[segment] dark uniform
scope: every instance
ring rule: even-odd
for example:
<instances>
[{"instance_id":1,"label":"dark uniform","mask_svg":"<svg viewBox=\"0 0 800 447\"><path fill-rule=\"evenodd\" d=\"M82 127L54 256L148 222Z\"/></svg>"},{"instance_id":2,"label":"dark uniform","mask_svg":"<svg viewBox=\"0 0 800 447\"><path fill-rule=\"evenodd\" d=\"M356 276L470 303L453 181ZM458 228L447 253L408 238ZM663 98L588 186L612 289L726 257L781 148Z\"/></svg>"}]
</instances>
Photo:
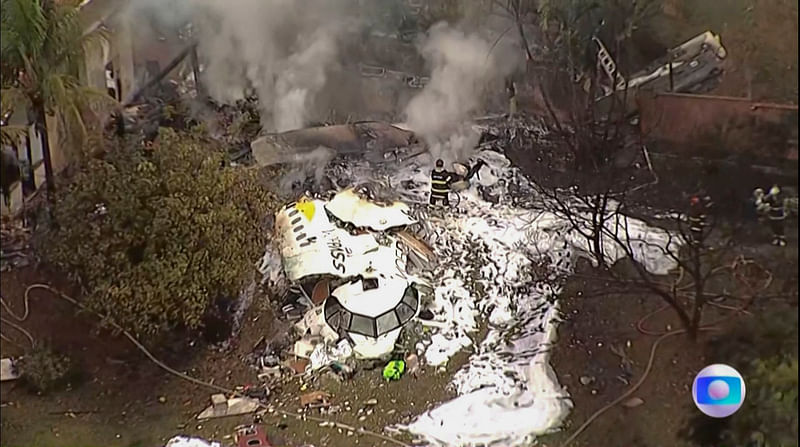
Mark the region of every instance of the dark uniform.
<instances>
[{"instance_id":1,"label":"dark uniform","mask_svg":"<svg viewBox=\"0 0 800 447\"><path fill-rule=\"evenodd\" d=\"M431 183L430 204L433 205L440 203L445 206L449 206L449 202L448 195L450 191L450 186L452 179L452 174L443 168L443 163L441 160L437 160L436 167L431 174Z\"/></svg>"},{"instance_id":2,"label":"dark uniform","mask_svg":"<svg viewBox=\"0 0 800 447\"><path fill-rule=\"evenodd\" d=\"M763 199L764 203L769 206L767 213L768 220L773 234L772 244L778 246L785 246L786 242L784 228L784 222L786 217L783 198L778 188L773 188Z\"/></svg>"},{"instance_id":3,"label":"dark uniform","mask_svg":"<svg viewBox=\"0 0 800 447\"><path fill-rule=\"evenodd\" d=\"M508 95L509 101L509 116L513 116L516 114L517 110L516 86L514 81L510 78L506 80L506 91Z\"/></svg>"},{"instance_id":4,"label":"dark uniform","mask_svg":"<svg viewBox=\"0 0 800 447\"><path fill-rule=\"evenodd\" d=\"M699 245L703 243L705 234L705 230L708 225L708 213L712 205L710 197L708 196L701 197L697 196L693 196L690 201L690 206L688 214L690 244L695 245Z\"/></svg>"}]
</instances>

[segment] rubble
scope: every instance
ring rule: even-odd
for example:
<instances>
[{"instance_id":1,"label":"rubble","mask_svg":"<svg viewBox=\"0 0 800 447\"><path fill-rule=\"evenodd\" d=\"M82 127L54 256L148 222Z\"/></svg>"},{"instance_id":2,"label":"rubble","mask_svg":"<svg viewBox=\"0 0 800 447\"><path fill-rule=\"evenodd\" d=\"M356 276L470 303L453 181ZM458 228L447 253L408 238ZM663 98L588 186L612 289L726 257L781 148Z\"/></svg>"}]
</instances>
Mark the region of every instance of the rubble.
<instances>
[{"instance_id":1,"label":"rubble","mask_svg":"<svg viewBox=\"0 0 800 447\"><path fill-rule=\"evenodd\" d=\"M425 291L425 281L407 271L408 251L419 252L430 259L432 255L425 245L407 232L401 237L394 237L394 229L405 229L417 222L407 204L379 197L374 188L362 186L346 189L334 195L330 201L303 197L281 209L276 215L275 224L284 273L295 285L290 291L284 310L289 313L305 312L296 325L302 338L295 343L294 354L299 357L310 358L313 370L334 362L341 362L352 354L364 358L376 358L391 352L403 326L414 318L419 307L420 294ZM331 347L346 332L350 341ZM413 249L406 246L403 241L412 241Z\"/></svg>"},{"instance_id":2,"label":"rubble","mask_svg":"<svg viewBox=\"0 0 800 447\"><path fill-rule=\"evenodd\" d=\"M263 427L254 424L252 425L246 425L235 427L235 441L238 447L272 447L264 430Z\"/></svg>"},{"instance_id":3,"label":"rubble","mask_svg":"<svg viewBox=\"0 0 800 447\"><path fill-rule=\"evenodd\" d=\"M0 361L0 381L4 382L17 379L21 376L20 375L15 366L13 359L9 358L3 358Z\"/></svg>"},{"instance_id":4,"label":"rubble","mask_svg":"<svg viewBox=\"0 0 800 447\"><path fill-rule=\"evenodd\" d=\"M197 416L197 420L203 420L252 413L256 411L259 407L259 400L247 397L239 397L227 398L222 394L215 394L211 396L211 405Z\"/></svg>"},{"instance_id":5,"label":"rubble","mask_svg":"<svg viewBox=\"0 0 800 447\"><path fill-rule=\"evenodd\" d=\"M305 358L301 358L299 359L286 362L287 367L293 371L297 374L302 374L306 372L310 364L309 360Z\"/></svg>"},{"instance_id":6,"label":"rubble","mask_svg":"<svg viewBox=\"0 0 800 447\"><path fill-rule=\"evenodd\" d=\"M313 408L328 407L330 404L330 394L326 392L322 391L312 391L304 394L300 396L300 402L301 406L306 407L315 407Z\"/></svg>"},{"instance_id":7,"label":"rubble","mask_svg":"<svg viewBox=\"0 0 800 447\"><path fill-rule=\"evenodd\" d=\"M7 271L27 266L35 261L34 257L30 249L30 244L31 230L23 225L22 221L18 220L12 221L4 221L0 230L0 271Z\"/></svg>"},{"instance_id":8,"label":"rubble","mask_svg":"<svg viewBox=\"0 0 800 447\"><path fill-rule=\"evenodd\" d=\"M351 346L347 339L342 339L334 348L324 344L318 344L310 356L311 369L316 370L328 365L342 362L351 356L354 353Z\"/></svg>"},{"instance_id":9,"label":"rubble","mask_svg":"<svg viewBox=\"0 0 800 447\"><path fill-rule=\"evenodd\" d=\"M402 362L403 373L415 373L423 362L442 372L451 357L468 345L474 352L467 365L456 372L451 383L459 397L421 415L409 424L396 427L424 437L432 445L462 445L489 444L518 445L558 426L572 406L548 364L547 344L554 338L557 311L558 278L570 274L575 258L587 250L585 239L571 231L566 221L541 209L542 201L527 180L502 153L505 145L550 147L545 125L520 115L511 119L488 118L476 121L475 130L483 134L481 145L470 160L462 160L462 172L478 165L479 172L460 193L462 207L435 213L426 212L431 161L430 156L405 157L417 149L405 148L378 162L359 155L335 157L324 169L329 183L348 190L352 185L371 184L391 185L395 190L389 195L378 189L361 193L351 188L343 203L371 202L370 211L378 214L398 200L408 206L410 220L401 215L381 228L341 211L338 218L327 206L340 192L326 198L304 196L278 211L275 221L281 272L292 286L286 304L303 315L296 326L319 354L332 348L337 340L349 339L355 358L373 359L382 369L389 358ZM658 246L668 235L631 219L630 231L649 240L636 255L655 273L672 267L658 253ZM545 257L553 273L546 277L533 276L531 266ZM326 278L329 295L321 304L311 298L320 279ZM401 320L410 315L410 320L384 334L378 317ZM266 277L275 278L274 253L268 252L260 270ZM488 325L488 333L482 341L473 338L481 324ZM394 363L386 378L399 377L399 363ZM412 330L421 330L407 341L399 333L410 334ZM361 361L360 370L370 370L368 361ZM497 199L497 206L484 199L487 195ZM332 362L331 370L342 362Z\"/></svg>"},{"instance_id":10,"label":"rubble","mask_svg":"<svg viewBox=\"0 0 800 447\"><path fill-rule=\"evenodd\" d=\"M196 438L183 436L175 436L166 443L165 447L222 447L221 443L214 441L215 442L210 442L200 438Z\"/></svg>"},{"instance_id":11,"label":"rubble","mask_svg":"<svg viewBox=\"0 0 800 447\"><path fill-rule=\"evenodd\" d=\"M363 121L347 124L314 127L261 136L251 143L252 154L255 161L261 166L294 162L302 158L302 153L309 153L320 148L327 148L334 154L366 154L378 157L387 152L398 148L416 144L418 142L414 133L386 123L377 121Z\"/></svg>"}]
</instances>

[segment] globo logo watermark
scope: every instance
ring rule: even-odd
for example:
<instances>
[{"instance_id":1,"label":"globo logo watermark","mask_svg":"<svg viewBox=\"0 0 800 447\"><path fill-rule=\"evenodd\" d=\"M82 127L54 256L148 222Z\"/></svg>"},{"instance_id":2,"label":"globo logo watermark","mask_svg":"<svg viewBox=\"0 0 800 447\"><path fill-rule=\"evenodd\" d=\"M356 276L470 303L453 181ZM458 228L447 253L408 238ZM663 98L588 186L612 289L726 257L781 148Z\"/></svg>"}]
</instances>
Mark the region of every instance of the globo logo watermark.
<instances>
[{"instance_id":1,"label":"globo logo watermark","mask_svg":"<svg viewBox=\"0 0 800 447\"><path fill-rule=\"evenodd\" d=\"M738 411L744 401L746 393L745 383L739 372L729 365L721 364L713 364L702 369L695 377L692 389L693 400L699 410L710 417L719 418L727 417Z\"/></svg>"}]
</instances>

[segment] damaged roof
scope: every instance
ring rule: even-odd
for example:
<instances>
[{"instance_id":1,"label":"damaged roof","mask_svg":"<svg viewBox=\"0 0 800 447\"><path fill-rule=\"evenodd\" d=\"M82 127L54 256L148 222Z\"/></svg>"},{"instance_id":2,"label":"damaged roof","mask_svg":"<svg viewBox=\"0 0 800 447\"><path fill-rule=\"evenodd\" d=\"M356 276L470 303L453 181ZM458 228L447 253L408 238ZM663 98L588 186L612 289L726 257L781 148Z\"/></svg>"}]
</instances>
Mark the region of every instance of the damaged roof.
<instances>
[{"instance_id":1,"label":"damaged roof","mask_svg":"<svg viewBox=\"0 0 800 447\"><path fill-rule=\"evenodd\" d=\"M292 149L309 151L321 147L327 148L340 153L362 153L375 151L384 152L396 148L409 146L418 142L414 133L400 128L388 123L376 121L363 121L349 124L313 127L265 135L254 140L251 144L254 158L262 166L290 161L289 155L293 153Z\"/></svg>"}]
</instances>

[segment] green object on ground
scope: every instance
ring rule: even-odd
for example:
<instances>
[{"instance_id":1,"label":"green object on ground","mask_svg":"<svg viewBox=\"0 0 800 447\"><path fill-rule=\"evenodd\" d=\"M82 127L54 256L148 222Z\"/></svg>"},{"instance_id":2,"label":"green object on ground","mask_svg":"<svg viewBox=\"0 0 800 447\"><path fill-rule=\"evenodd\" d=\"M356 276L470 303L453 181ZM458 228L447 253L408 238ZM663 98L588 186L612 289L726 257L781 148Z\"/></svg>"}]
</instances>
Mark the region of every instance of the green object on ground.
<instances>
[{"instance_id":1,"label":"green object on ground","mask_svg":"<svg viewBox=\"0 0 800 447\"><path fill-rule=\"evenodd\" d=\"M399 380L402 376L404 372L405 368L405 362L402 360L393 360L388 363L383 370L383 375L384 379L389 380Z\"/></svg>"}]
</instances>

